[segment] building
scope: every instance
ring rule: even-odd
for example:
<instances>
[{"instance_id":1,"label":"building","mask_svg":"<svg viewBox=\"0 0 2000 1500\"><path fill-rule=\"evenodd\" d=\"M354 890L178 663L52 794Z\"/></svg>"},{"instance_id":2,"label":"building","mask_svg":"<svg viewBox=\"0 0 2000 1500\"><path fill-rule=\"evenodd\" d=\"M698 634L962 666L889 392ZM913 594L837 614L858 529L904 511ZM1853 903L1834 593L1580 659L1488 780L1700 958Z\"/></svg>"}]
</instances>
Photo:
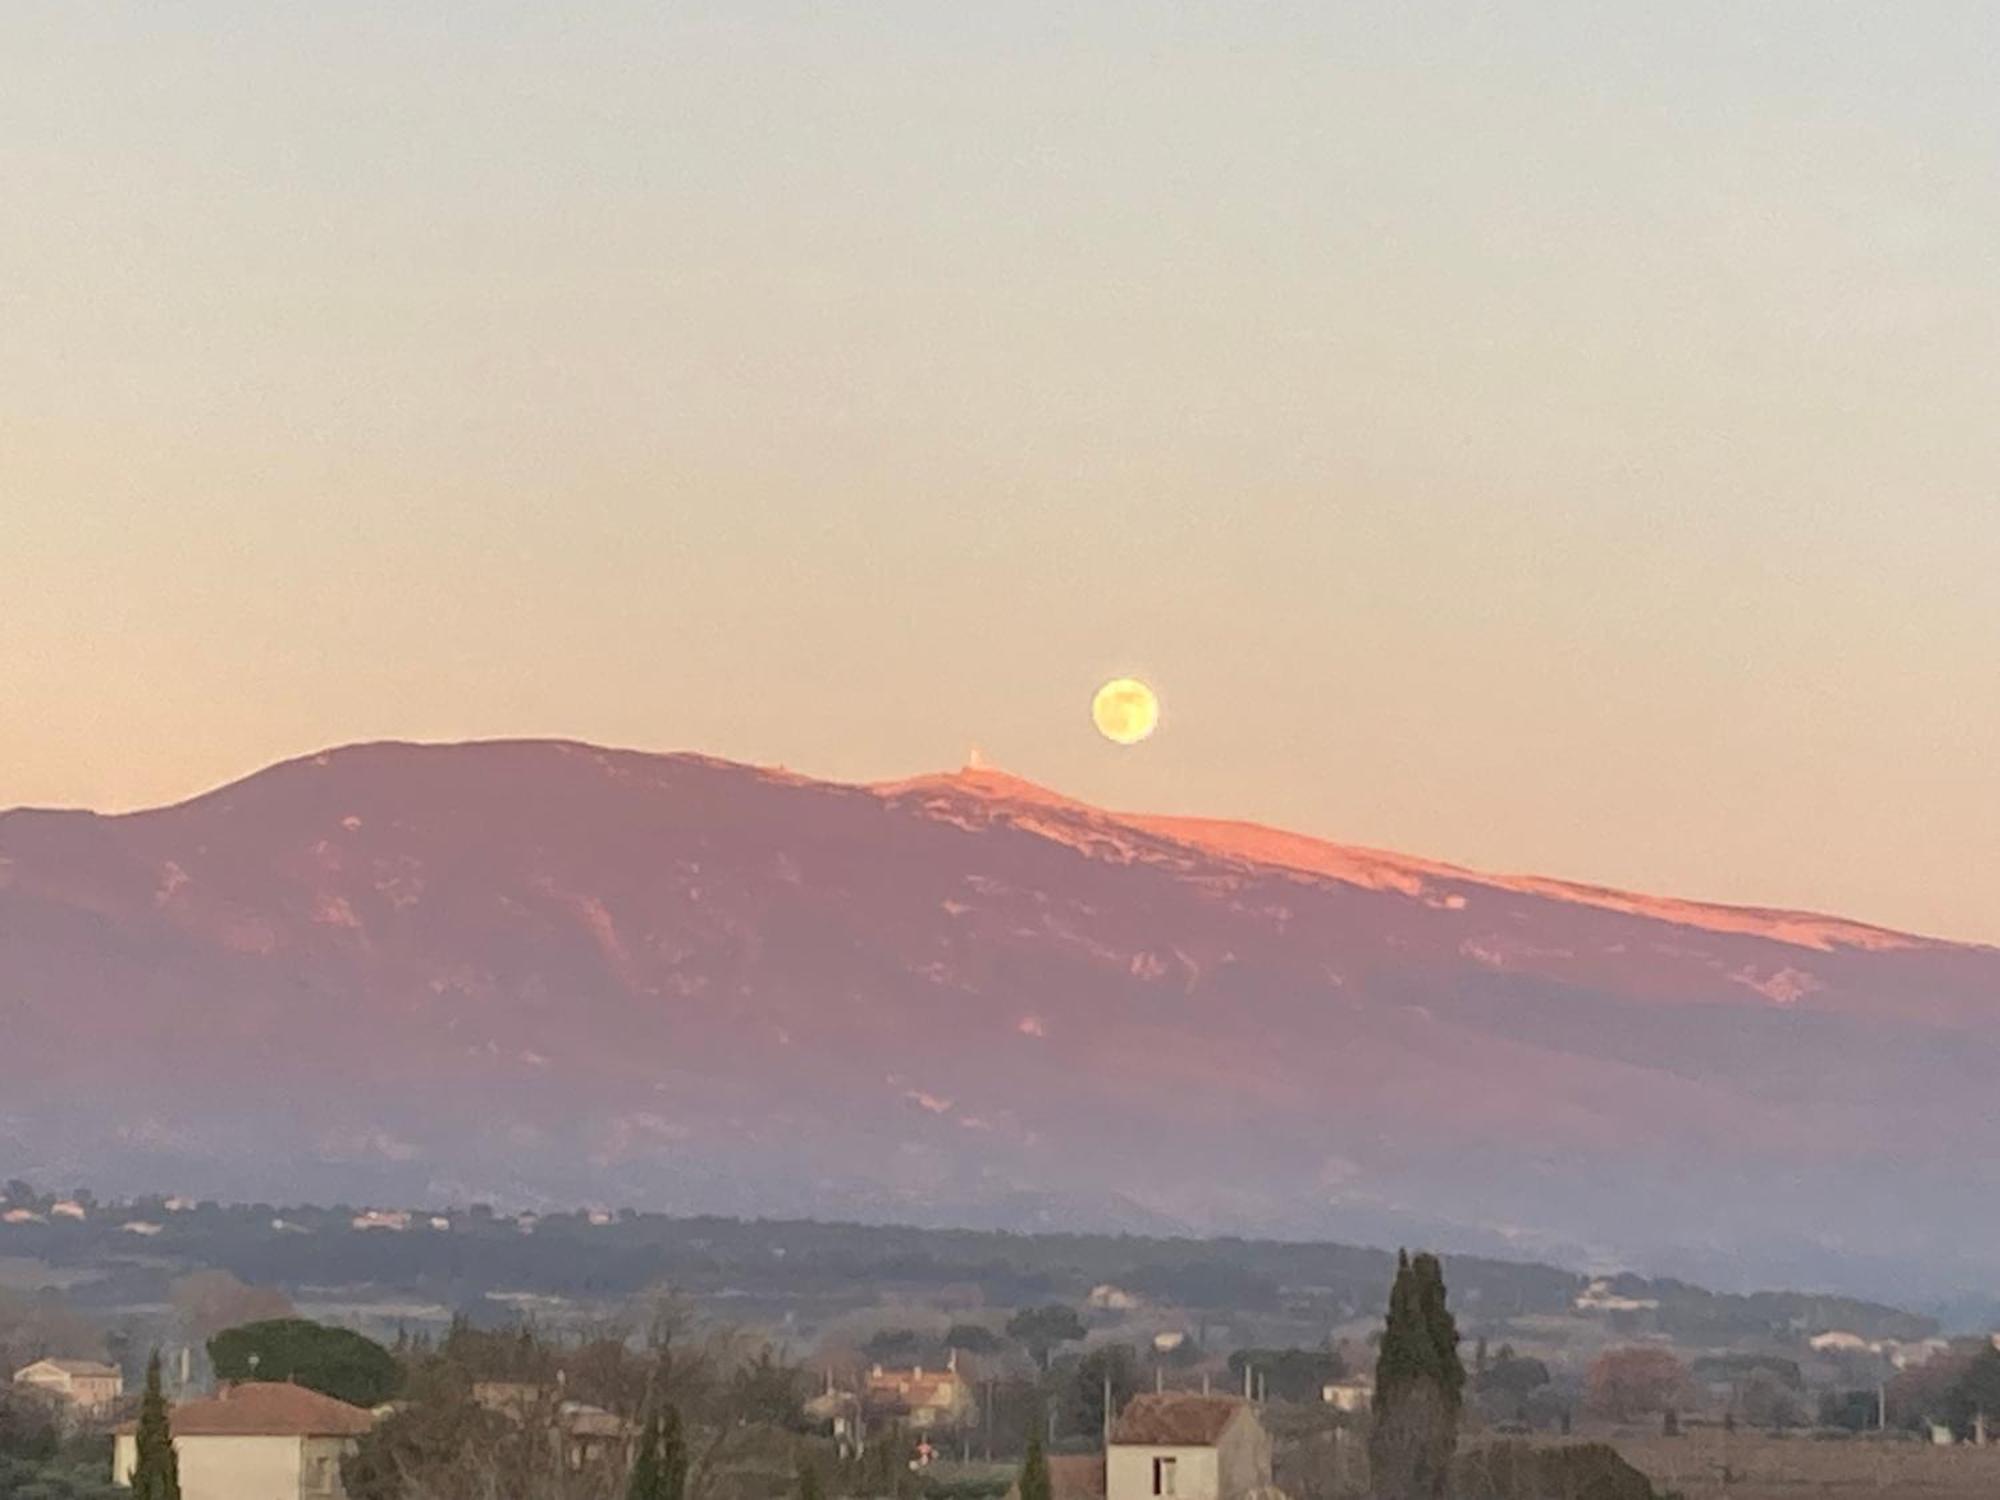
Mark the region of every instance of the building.
<instances>
[{"instance_id":1,"label":"building","mask_svg":"<svg viewBox=\"0 0 2000 1500\"><path fill-rule=\"evenodd\" d=\"M1610 1279L1600 1278L1591 1281L1585 1289L1575 1297L1573 1305L1577 1311L1585 1313L1631 1313L1657 1310L1660 1304L1657 1298L1633 1297L1619 1293Z\"/></svg>"},{"instance_id":2,"label":"building","mask_svg":"<svg viewBox=\"0 0 2000 1500\"><path fill-rule=\"evenodd\" d=\"M1250 1403L1234 1396L1161 1393L1136 1396L1125 1408L1114 1425L1106 1455L1106 1500L1264 1500L1274 1494L1272 1441Z\"/></svg>"},{"instance_id":3,"label":"building","mask_svg":"<svg viewBox=\"0 0 2000 1500\"><path fill-rule=\"evenodd\" d=\"M958 1373L956 1352L950 1355L945 1370L929 1371L920 1366L909 1369L888 1369L876 1364L868 1373L862 1394L864 1413L870 1417L900 1417L919 1431L963 1425L973 1417L977 1403L969 1382Z\"/></svg>"},{"instance_id":4,"label":"building","mask_svg":"<svg viewBox=\"0 0 2000 1500\"><path fill-rule=\"evenodd\" d=\"M837 1388L829 1370L822 1391L803 1403L803 1414L808 1423L819 1433L832 1439L843 1460L859 1454L862 1430L860 1398L853 1392Z\"/></svg>"},{"instance_id":5,"label":"building","mask_svg":"<svg viewBox=\"0 0 2000 1500\"><path fill-rule=\"evenodd\" d=\"M340 1463L373 1424L373 1414L300 1386L268 1382L231 1385L212 1398L173 1406L168 1420L177 1456L182 1500L345 1500ZM113 1482L129 1488L136 1463L136 1422L117 1429L113 1459Z\"/></svg>"},{"instance_id":6,"label":"building","mask_svg":"<svg viewBox=\"0 0 2000 1500\"><path fill-rule=\"evenodd\" d=\"M573 1473L595 1467L611 1467L622 1473L629 1463L640 1433L635 1424L600 1407L566 1398L561 1375L553 1387L528 1382L496 1381L475 1382L471 1392L476 1403L523 1425L536 1424L547 1427L551 1442L559 1447L566 1465Z\"/></svg>"},{"instance_id":7,"label":"building","mask_svg":"<svg viewBox=\"0 0 2000 1500\"><path fill-rule=\"evenodd\" d=\"M93 1361L69 1359L42 1359L15 1372L13 1380L17 1387L38 1391L67 1404L80 1413L94 1415L108 1411L123 1395L123 1376L117 1367Z\"/></svg>"},{"instance_id":8,"label":"building","mask_svg":"<svg viewBox=\"0 0 2000 1500\"><path fill-rule=\"evenodd\" d=\"M1349 1414L1364 1413L1371 1410L1374 1392L1374 1378L1367 1374L1359 1374L1323 1384L1322 1401L1340 1412Z\"/></svg>"}]
</instances>

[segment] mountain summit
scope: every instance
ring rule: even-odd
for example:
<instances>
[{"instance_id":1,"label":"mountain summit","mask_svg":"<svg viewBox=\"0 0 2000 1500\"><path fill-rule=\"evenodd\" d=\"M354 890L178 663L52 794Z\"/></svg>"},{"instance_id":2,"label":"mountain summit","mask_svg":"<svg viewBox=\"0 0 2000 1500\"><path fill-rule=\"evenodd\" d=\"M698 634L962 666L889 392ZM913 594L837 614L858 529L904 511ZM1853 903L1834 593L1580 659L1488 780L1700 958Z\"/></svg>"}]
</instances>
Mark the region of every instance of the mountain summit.
<instances>
[{"instance_id":1,"label":"mountain summit","mask_svg":"<svg viewBox=\"0 0 2000 1500\"><path fill-rule=\"evenodd\" d=\"M1807 914L1725 907L1475 871L1239 823L1106 812L987 768L873 786L838 785L701 757L521 742L358 745L279 765L182 805L123 816L19 810L0 817L0 1150L30 1176L223 1195L633 1202L662 1208L967 1223L1428 1239L1436 1243L1897 1292L1954 1285L2000 1225L2000 1169L1954 1148L1993 1124L2000 953Z\"/></svg>"}]
</instances>

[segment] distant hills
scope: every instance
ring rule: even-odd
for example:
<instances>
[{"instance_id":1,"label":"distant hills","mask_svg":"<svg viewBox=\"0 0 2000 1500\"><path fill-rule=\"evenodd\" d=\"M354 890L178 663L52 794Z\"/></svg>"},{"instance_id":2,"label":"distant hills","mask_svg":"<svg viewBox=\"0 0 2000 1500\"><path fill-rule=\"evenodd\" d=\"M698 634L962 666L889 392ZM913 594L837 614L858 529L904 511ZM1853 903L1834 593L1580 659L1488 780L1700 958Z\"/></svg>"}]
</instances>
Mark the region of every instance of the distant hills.
<instances>
[{"instance_id":1,"label":"distant hills","mask_svg":"<svg viewBox=\"0 0 2000 1500\"><path fill-rule=\"evenodd\" d=\"M23 810L0 815L0 1173L243 1198L640 1203L665 1209L1020 1228L1325 1236L1654 1269L1718 1283L1820 1285L1903 1301L1984 1284L2000 1219L2000 1167L1982 1145L1996 1120L2000 953L1807 914L1722 907L1472 871L1235 823L1108 813L987 770L872 787L829 784L693 756L641 754L560 742L355 746L280 765L180 806L121 816Z\"/></svg>"}]
</instances>

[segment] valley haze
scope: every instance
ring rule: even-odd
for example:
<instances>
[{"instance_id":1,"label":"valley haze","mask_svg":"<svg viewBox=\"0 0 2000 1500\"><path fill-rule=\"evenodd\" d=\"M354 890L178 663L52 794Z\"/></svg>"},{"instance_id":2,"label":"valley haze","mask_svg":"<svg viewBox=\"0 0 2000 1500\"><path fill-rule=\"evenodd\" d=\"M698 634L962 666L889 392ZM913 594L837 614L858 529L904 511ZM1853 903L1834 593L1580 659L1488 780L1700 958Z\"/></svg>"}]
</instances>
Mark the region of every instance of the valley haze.
<instances>
[{"instance_id":1,"label":"valley haze","mask_svg":"<svg viewBox=\"0 0 2000 1500\"><path fill-rule=\"evenodd\" d=\"M1992 1126L2000 951L1806 913L1730 907L1473 870L1222 820L1109 812L989 769L854 786L698 757L524 741L355 745L281 764L177 806L124 815L16 809L0 819L0 1154L30 1178L238 1199L633 1204L661 1210L960 1226L1432 1243L1453 1250L1686 1275L1725 1287L1802 1284L1909 1303L1981 1284L2000 1219L2000 1165L1958 1146Z\"/></svg>"}]
</instances>

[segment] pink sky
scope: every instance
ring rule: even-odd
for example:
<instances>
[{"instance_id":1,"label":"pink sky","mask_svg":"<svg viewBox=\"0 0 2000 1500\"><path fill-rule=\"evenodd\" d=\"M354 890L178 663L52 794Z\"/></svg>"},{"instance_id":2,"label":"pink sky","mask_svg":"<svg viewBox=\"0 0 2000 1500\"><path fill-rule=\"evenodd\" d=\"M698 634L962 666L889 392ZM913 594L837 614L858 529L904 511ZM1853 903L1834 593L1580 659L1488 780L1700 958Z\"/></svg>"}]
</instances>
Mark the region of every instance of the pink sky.
<instances>
[{"instance_id":1,"label":"pink sky","mask_svg":"<svg viewBox=\"0 0 2000 1500\"><path fill-rule=\"evenodd\" d=\"M1470 864L1699 897L1818 908L1920 930L1999 941L2000 640L2000 112L1984 72L2000 23L1991 7L1684 6L1642 24L1560 4L1504 25L1444 7L958 7L602 6L587 26L555 6L355 6L325 13L205 4L167 9L54 7L12 23L0 60L0 192L35 209L0 221L0 802L128 807L180 797L280 757L360 738L551 733L871 779L959 763L974 743L995 763L1108 805L1234 816ZM1158 737L1119 753L1089 731L1091 689L1123 672L1151 679L1166 705Z\"/></svg>"}]
</instances>

